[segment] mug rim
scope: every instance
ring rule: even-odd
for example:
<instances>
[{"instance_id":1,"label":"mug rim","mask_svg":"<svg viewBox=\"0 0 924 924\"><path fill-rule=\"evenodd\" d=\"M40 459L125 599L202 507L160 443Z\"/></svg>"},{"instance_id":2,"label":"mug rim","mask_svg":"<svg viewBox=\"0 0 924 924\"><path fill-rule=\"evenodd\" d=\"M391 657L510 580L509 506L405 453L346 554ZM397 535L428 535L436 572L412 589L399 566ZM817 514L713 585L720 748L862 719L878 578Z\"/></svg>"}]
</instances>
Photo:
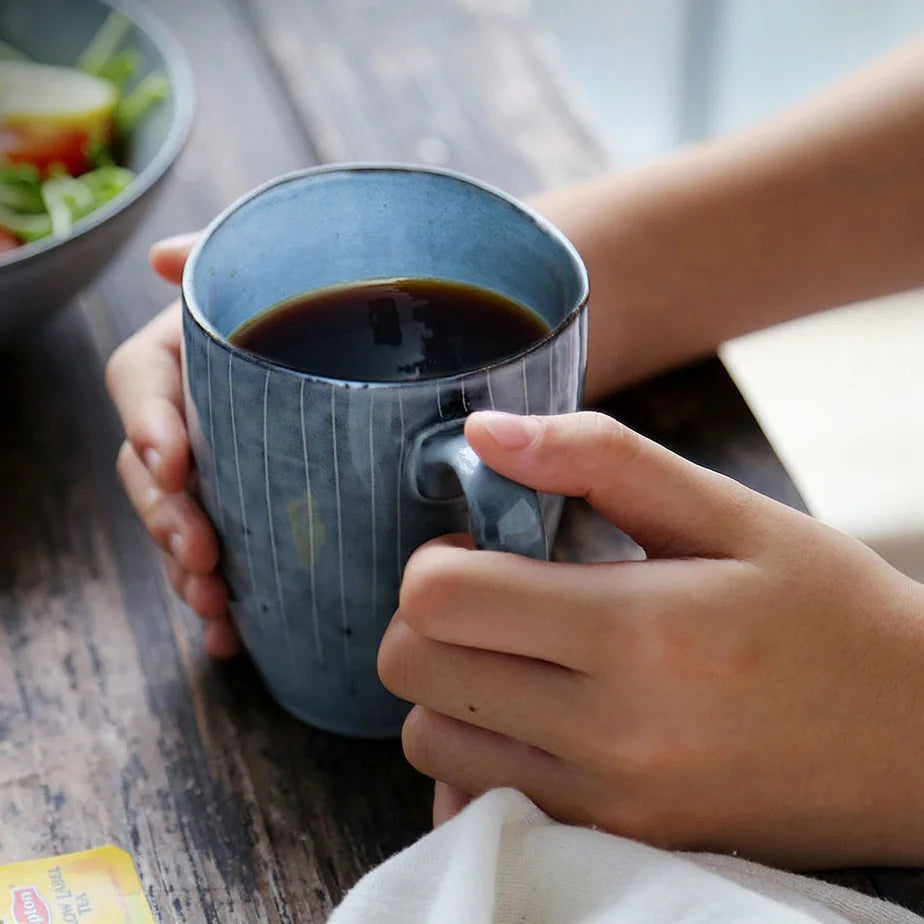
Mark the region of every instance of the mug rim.
<instances>
[{"instance_id":1,"label":"mug rim","mask_svg":"<svg viewBox=\"0 0 924 924\"><path fill-rule=\"evenodd\" d=\"M488 373L520 362L555 339L578 319L587 306L589 298L589 281L586 267L576 248L560 229L542 215L501 189L457 170L413 163L357 161L313 166L284 173L257 186L234 201L209 222L186 261L181 282L181 298L184 316L189 317L206 337L238 358L266 370L279 370L316 383L347 388L411 387L439 382L454 382L474 375ZM247 203L273 188L317 175L329 173L356 173L377 172L425 173L449 178L479 189L499 199L529 221L563 249L576 274L580 289L576 304L545 336L516 353L465 371L407 379L375 381L331 377L309 372L278 362L268 360L231 342L219 333L202 312L195 294L194 279L198 262L206 245L216 231Z\"/></svg>"}]
</instances>

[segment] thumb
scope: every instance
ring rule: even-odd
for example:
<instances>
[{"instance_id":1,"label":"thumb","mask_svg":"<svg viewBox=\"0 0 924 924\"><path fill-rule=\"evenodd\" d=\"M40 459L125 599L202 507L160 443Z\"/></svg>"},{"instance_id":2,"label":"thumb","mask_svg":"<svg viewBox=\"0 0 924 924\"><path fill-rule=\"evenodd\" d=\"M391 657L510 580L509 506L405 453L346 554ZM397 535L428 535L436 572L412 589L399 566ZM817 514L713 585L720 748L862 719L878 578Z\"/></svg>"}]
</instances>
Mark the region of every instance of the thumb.
<instances>
[{"instance_id":1,"label":"thumb","mask_svg":"<svg viewBox=\"0 0 924 924\"><path fill-rule=\"evenodd\" d=\"M154 270L167 281L179 285L182 279L183 268L190 253L201 237L201 232L194 232L177 235L157 242L149 250L149 261Z\"/></svg>"},{"instance_id":2,"label":"thumb","mask_svg":"<svg viewBox=\"0 0 924 924\"><path fill-rule=\"evenodd\" d=\"M734 481L689 462L602 414L587 412L545 417L525 417L497 412L477 412L468 417L465 429L466 439L486 465L505 476L540 491L584 498L596 509L639 543L650 557L680 557L687 556L730 557L742 553L760 496Z\"/></svg>"}]
</instances>

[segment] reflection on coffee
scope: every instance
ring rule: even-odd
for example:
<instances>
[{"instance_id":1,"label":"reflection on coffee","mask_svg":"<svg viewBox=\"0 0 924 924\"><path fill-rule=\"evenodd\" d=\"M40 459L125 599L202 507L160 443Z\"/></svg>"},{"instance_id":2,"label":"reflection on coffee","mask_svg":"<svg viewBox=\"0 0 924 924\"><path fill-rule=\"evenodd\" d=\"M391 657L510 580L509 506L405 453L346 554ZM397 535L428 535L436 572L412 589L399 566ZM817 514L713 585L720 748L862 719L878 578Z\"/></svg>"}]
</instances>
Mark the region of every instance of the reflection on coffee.
<instances>
[{"instance_id":1,"label":"reflection on coffee","mask_svg":"<svg viewBox=\"0 0 924 924\"><path fill-rule=\"evenodd\" d=\"M551 330L546 321L524 306L491 290L464 283L435 279L415 278L364 281L302 294L268 308L233 332L230 342L272 362L304 372L331 378L371 382L410 380L469 371L520 352L544 338Z\"/></svg>"}]
</instances>

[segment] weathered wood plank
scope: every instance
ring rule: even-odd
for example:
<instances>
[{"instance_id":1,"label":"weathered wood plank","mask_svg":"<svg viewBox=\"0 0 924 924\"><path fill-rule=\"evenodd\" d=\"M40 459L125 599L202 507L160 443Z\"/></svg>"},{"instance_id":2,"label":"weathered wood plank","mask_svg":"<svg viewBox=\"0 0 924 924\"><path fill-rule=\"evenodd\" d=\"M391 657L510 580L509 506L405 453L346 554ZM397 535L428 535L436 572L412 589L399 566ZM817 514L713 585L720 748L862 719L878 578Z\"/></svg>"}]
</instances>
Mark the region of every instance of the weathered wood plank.
<instances>
[{"instance_id":1,"label":"weathered wood plank","mask_svg":"<svg viewBox=\"0 0 924 924\"><path fill-rule=\"evenodd\" d=\"M255 21L323 160L401 160L450 166L474 174L520 195L600 171L607 161L600 143L576 113L576 107L549 66L548 51L533 25L528 4L514 0L403 0L357 0L345 3L334 0L238 0L252 4Z\"/></svg>"}]
</instances>

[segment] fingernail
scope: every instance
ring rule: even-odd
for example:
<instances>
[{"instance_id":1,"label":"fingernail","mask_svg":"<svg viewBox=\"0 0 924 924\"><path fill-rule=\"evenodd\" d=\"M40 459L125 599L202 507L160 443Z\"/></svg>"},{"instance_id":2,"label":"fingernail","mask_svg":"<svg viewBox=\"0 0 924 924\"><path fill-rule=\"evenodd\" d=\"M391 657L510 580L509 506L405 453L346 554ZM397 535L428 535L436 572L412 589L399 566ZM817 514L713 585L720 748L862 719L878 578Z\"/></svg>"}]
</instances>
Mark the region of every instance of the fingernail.
<instances>
[{"instance_id":1,"label":"fingernail","mask_svg":"<svg viewBox=\"0 0 924 924\"><path fill-rule=\"evenodd\" d=\"M166 238L156 242L152 246L152 250L174 250L187 248L197 240L198 236L196 233L183 233Z\"/></svg>"},{"instance_id":2,"label":"fingernail","mask_svg":"<svg viewBox=\"0 0 924 924\"><path fill-rule=\"evenodd\" d=\"M146 448L143 453L143 458L145 465L153 477L157 479L161 464L162 458L159 452L152 448Z\"/></svg>"},{"instance_id":3,"label":"fingernail","mask_svg":"<svg viewBox=\"0 0 924 924\"><path fill-rule=\"evenodd\" d=\"M499 447L506 450L522 450L534 442L539 433L541 425L535 417L517 415L499 412L488 411L478 413L481 421Z\"/></svg>"},{"instance_id":4,"label":"fingernail","mask_svg":"<svg viewBox=\"0 0 924 924\"><path fill-rule=\"evenodd\" d=\"M184 542L182 534L178 532L172 532L168 540L168 545L172 556L175 560L179 561L183 550Z\"/></svg>"}]
</instances>

